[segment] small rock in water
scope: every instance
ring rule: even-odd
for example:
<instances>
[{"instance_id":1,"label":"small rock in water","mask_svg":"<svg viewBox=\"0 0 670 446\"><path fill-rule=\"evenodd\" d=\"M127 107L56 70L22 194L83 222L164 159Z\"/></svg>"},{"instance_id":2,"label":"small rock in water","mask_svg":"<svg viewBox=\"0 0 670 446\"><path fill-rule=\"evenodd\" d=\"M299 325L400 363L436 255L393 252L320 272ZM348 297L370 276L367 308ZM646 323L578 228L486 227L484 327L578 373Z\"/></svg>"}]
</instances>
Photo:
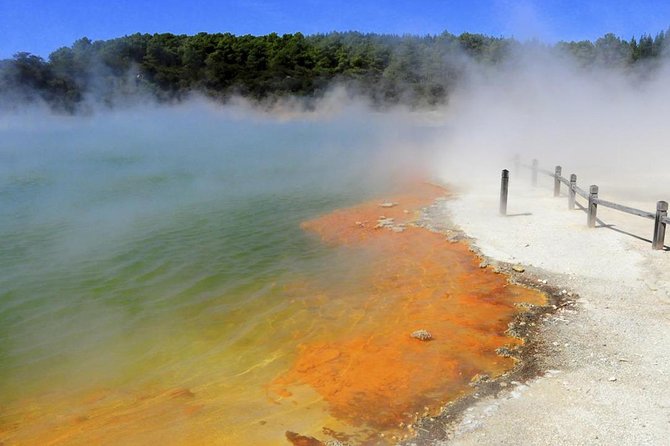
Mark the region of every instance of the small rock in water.
<instances>
[{"instance_id":1,"label":"small rock in water","mask_svg":"<svg viewBox=\"0 0 670 446\"><path fill-rule=\"evenodd\" d=\"M520 265L515 265L511 268L516 272L523 273L525 270L525 268Z\"/></svg>"},{"instance_id":2,"label":"small rock in water","mask_svg":"<svg viewBox=\"0 0 670 446\"><path fill-rule=\"evenodd\" d=\"M384 202L385 203L381 203L379 206L383 208L389 208L394 207L398 205L398 203L390 202Z\"/></svg>"},{"instance_id":3,"label":"small rock in water","mask_svg":"<svg viewBox=\"0 0 670 446\"><path fill-rule=\"evenodd\" d=\"M420 329L415 331L411 333L411 337L418 339L422 341L428 341L433 339L431 333L424 329Z\"/></svg>"},{"instance_id":4,"label":"small rock in water","mask_svg":"<svg viewBox=\"0 0 670 446\"><path fill-rule=\"evenodd\" d=\"M388 228L396 232L403 232L405 224L400 224L396 225L394 218L381 216L377 221L377 223L373 229Z\"/></svg>"}]
</instances>

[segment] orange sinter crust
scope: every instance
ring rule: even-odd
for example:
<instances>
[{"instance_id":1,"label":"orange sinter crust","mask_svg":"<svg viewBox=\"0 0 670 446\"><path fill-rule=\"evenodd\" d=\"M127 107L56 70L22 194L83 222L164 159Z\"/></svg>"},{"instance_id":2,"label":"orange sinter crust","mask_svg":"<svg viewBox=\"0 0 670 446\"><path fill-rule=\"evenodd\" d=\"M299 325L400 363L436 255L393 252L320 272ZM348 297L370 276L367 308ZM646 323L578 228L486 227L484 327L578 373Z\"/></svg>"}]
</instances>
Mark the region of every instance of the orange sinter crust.
<instances>
[{"instance_id":1,"label":"orange sinter crust","mask_svg":"<svg viewBox=\"0 0 670 446\"><path fill-rule=\"evenodd\" d=\"M365 306L364 314L349 329L328 340L305 341L299 345L297 357L291 369L273 381L271 388L278 394L290 398L292 386L309 385L322 396L335 417L347 419L350 423L382 431L396 430L400 424L410 423L419 414L434 412L444 403L461 395L469 388L468 384L475 374L500 375L514 366L514 360L497 354L496 348L520 344L521 340L505 335L509 323L520 310L515 304L521 302L544 304L544 298L540 293L507 283L505 276L479 266L480 262L465 242L449 242L444 235L411 225L421 207L430 204L438 196L445 196L445 190L424 184L409 194L397 197L385 204L376 201L337 211L303 223L304 229L318 234L325 243L374 252L369 265L371 274L365 303L352 302L352 308ZM412 333L420 329L427 330L433 337L425 342L412 337ZM330 299L349 299L336 288L326 291Z\"/></svg>"}]
</instances>

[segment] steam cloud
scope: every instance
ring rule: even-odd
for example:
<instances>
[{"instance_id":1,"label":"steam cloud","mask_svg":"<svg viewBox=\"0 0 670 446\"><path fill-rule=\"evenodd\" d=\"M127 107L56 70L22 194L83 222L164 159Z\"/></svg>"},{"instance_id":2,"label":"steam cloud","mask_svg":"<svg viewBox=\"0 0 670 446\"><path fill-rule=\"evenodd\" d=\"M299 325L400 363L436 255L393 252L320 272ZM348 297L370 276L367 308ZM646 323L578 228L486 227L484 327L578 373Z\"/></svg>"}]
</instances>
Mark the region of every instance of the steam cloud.
<instances>
[{"instance_id":1,"label":"steam cloud","mask_svg":"<svg viewBox=\"0 0 670 446\"><path fill-rule=\"evenodd\" d=\"M473 178L472 171L490 174L502 167L509 167L512 154L519 154L527 162L536 157L546 169L561 164L566 172L577 172L590 182L607 183L612 177L637 175L636 187L620 187L613 180L611 190L616 193L626 193L635 198L652 195L655 199L663 194L666 180L664 156L670 139L670 129L665 123L665 114L670 97L668 57L660 57L656 64L638 64L631 68L617 68L594 65L584 68L574 59L555 48L532 42L512 47L504 61L494 65L478 63L466 55L457 57L464 74L449 98L448 104L425 111L396 107L383 114L387 125L372 126L381 132L378 142L386 147L377 150L373 160L398 167L411 159L417 160L434 175L454 184ZM373 109L364 95L357 95L350 87L332 86L329 93L316 102L293 98L274 99L263 105L235 97L222 107L196 95L180 104L167 106L187 115L217 113L283 121L336 119L340 116L356 116L379 123L382 115ZM120 94L111 99L108 84L103 91L90 97L107 97L107 104L101 104L91 99L83 110L98 115L97 124L104 134L105 120L118 123L122 115L141 118L147 127L159 133L165 105L153 104L145 92L133 89L128 77ZM15 107L0 116L0 131L32 126L61 125L76 119L53 115L43 106L33 104L29 109ZM105 85L100 80L90 79L88 85Z\"/></svg>"},{"instance_id":2,"label":"steam cloud","mask_svg":"<svg viewBox=\"0 0 670 446\"><path fill-rule=\"evenodd\" d=\"M667 152L670 147L670 128L664 123L670 91L668 82L670 78L667 62L658 67L644 66L636 70L615 69L596 66L589 68L580 67L574 60L538 46L535 51L518 53L495 73L477 71L467 85L457 91L449 107L444 110L446 123L443 157L440 164L443 177L456 183L477 177L477 171L490 177L504 167L512 168L512 156L518 154L527 165L535 157L545 169L552 170L554 165L562 165L564 173L575 173L589 184L605 184L607 193L624 198L654 200L668 198Z\"/></svg>"}]
</instances>

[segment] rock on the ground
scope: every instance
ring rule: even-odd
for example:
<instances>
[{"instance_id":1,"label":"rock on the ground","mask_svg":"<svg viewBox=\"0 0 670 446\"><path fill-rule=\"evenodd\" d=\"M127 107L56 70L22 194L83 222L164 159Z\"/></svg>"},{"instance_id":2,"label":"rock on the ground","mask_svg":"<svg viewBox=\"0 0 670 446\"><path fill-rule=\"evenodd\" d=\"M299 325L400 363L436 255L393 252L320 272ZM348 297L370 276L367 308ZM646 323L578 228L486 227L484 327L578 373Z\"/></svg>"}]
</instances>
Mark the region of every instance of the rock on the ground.
<instances>
[{"instance_id":1,"label":"rock on the ground","mask_svg":"<svg viewBox=\"0 0 670 446\"><path fill-rule=\"evenodd\" d=\"M426 330L425 329L421 329L415 331L411 333L411 337L418 339L422 341L428 341L433 339L432 334Z\"/></svg>"}]
</instances>

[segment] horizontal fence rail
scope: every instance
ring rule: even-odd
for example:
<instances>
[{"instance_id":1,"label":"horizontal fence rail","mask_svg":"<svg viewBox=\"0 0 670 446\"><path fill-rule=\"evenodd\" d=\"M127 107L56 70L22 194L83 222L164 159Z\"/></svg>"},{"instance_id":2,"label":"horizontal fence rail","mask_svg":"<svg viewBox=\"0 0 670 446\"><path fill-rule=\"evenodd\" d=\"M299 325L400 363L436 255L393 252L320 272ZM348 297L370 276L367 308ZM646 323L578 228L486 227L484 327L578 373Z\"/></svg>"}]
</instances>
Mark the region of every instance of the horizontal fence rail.
<instances>
[{"instance_id":1,"label":"horizontal fence rail","mask_svg":"<svg viewBox=\"0 0 670 446\"><path fill-rule=\"evenodd\" d=\"M599 189L597 185L591 185L587 191L577 186L577 178L576 174L571 174L569 179L562 176L562 166L556 166L554 171L540 168L538 160L534 159L531 165L521 164L517 155L514 159L515 173L519 173L521 167L531 170L531 186L537 186L537 178L540 173L554 178L554 197L560 196L561 183L568 188L568 208L572 211L575 207L577 194L588 201L586 207L581 206L587 212L587 226L595 227L598 205L647 219L654 220L654 231L652 239L652 249L659 250L664 248L664 241L666 225L670 224L670 219L667 215L668 205L667 201L657 201L656 212L645 211L603 199L598 197ZM500 213L506 216L508 194L509 170L503 170L501 184Z\"/></svg>"},{"instance_id":2,"label":"horizontal fence rail","mask_svg":"<svg viewBox=\"0 0 670 446\"><path fill-rule=\"evenodd\" d=\"M598 198L597 203L603 206L624 212L630 214L635 215L653 220L655 219L655 213L645 211L622 205L612 202Z\"/></svg>"},{"instance_id":3,"label":"horizontal fence rail","mask_svg":"<svg viewBox=\"0 0 670 446\"><path fill-rule=\"evenodd\" d=\"M582 197L586 199L588 199L590 194L577 186L575 184L573 187L575 192Z\"/></svg>"}]
</instances>

